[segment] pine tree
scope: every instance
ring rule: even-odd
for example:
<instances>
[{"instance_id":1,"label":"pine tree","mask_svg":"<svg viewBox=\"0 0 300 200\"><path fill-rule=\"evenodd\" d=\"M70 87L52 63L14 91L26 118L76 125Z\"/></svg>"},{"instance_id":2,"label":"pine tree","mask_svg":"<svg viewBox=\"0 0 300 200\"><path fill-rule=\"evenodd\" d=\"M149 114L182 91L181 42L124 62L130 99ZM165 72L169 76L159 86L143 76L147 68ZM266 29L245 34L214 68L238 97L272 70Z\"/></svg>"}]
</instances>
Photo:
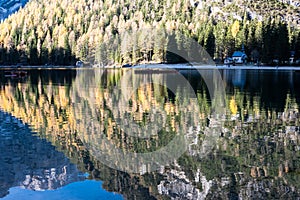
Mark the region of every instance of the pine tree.
<instances>
[{"instance_id":1,"label":"pine tree","mask_svg":"<svg viewBox=\"0 0 300 200\"><path fill-rule=\"evenodd\" d=\"M287 24L283 23L280 22L278 26L278 38L281 38L276 40L276 49L278 49L278 51L279 59L282 61L280 62L288 61L290 56L290 50L289 37L288 33Z\"/></svg>"},{"instance_id":2,"label":"pine tree","mask_svg":"<svg viewBox=\"0 0 300 200\"><path fill-rule=\"evenodd\" d=\"M296 59L300 59L300 32L299 32L296 39L295 46L295 50L296 56L295 54Z\"/></svg>"},{"instance_id":3,"label":"pine tree","mask_svg":"<svg viewBox=\"0 0 300 200\"><path fill-rule=\"evenodd\" d=\"M210 30L206 41L205 44L205 46L204 46L209 55L213 58L214 58L215 50L215 37L212 30Z\"/></svg>"}]
</instances>

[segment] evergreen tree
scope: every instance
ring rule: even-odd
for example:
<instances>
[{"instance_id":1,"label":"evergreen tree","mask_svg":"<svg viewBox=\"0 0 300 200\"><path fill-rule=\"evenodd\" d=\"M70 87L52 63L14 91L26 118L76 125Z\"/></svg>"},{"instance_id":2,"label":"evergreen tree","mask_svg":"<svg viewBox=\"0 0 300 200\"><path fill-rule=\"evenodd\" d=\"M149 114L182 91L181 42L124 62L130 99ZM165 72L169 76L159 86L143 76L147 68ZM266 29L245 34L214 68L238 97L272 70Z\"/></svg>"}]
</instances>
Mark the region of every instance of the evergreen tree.
<instances>
[{"instance_id":1,"label":"evergreen tree","mask_svg":"<svg viewBox=\"0 0 300 200\"><path fill-rule=\"evenodd\" d=\"M214 58L215 50L215 37L212 30L210 30L206 41L205 44L205 46L204 46L209 55L213 58Z\"/></svg>"},{"instance_id":2,"label":"evergreen tree","mask_svg":"<svg viewBox=\"0 0 300 200\"><path fill-rule=\"evenodd\" d=\"M288 61L290 56L290 50L289 37L288 33L287 24L283 23L280 22L278 26L278 37L276 38L281 38L276 40L276 50L278 50L279 59L281 62Z\"/></svg>"},{"instance_id":3,"label":"evergreen tree","mask_svg":"<svg viewBox=\"0 0 300 200\"><path fill-rule=\"evenodd\" d=\"M295 55L296 59L300 59L300 32L299 32L296 39L295 46Z\"/></svg>"}]
</instances>

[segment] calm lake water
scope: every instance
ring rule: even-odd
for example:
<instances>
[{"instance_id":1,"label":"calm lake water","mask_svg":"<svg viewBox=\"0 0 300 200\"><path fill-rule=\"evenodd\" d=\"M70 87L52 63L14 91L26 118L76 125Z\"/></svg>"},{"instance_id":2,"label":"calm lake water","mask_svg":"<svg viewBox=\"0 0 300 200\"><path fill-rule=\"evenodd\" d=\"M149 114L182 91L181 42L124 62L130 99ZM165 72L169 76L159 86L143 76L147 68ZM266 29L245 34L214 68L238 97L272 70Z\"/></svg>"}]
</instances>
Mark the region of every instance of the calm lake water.
<instances>
[{"instance_id":1,"label":"calm lake water","mask_svg":"<svg viewBox=\"0 0 300 200\"><path fill-rule=\"evenodd\" d=\"M159 71L135 70L99 70L89 69L45 70L27 69L27 75L20 77L6 77L4 69L0 73L0 198L7 199L177 199L300 199L300 73L294 71L258 70L219 70L224 83L225 95L213 96L203 76L214 80L215 76L210 70L170 70ZM168 145L181 131L187 139L186 150L163 166L153 158L154 172L149 163L142 166L134 156L131 160L123 154L134 155L146 155ZM211 142L209 133L217 126L221 127ZM219 101L224 103L222 113L214 114ZM183 76L185 81L177 81L177 75ZM140 173L130 173L137 166ZM213 144L209 149L202 147L208 144ZM180 146L173 146L177 151ZM121 156L116 154L122 152Z\"/></svg>"}]
</instances>

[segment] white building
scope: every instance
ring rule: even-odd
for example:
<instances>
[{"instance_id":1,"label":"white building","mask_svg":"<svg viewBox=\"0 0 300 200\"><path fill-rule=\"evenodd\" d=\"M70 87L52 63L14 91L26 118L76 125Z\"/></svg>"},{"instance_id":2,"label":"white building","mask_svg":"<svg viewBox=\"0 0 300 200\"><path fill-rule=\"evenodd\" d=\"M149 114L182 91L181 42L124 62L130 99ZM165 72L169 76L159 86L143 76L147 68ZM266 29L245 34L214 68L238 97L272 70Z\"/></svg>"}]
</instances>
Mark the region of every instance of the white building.
<instances>
[{"instance_id":1,"label":"white building","mask_svg":"<svg viewBox=\"0 0 300 200\"><path fill-rule=\"evenodd\" d=\"M235 51L232 56L232 58L235 64L245 64L247 60L247 55L241 51Z\"/></svg>"}]
</instances>

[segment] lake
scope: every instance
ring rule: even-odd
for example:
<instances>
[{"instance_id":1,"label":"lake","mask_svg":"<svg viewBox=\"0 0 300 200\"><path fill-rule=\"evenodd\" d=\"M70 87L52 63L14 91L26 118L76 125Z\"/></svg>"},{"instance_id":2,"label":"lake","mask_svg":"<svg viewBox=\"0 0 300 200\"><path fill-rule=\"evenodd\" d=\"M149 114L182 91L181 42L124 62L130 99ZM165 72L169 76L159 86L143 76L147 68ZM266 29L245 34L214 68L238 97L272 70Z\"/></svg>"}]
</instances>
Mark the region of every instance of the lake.
<instances>
[{"instance_id":1,"label":"lake","mask_svg":"<svg viewBox=\"0 0 300 200\"><path fill-rule=\"evenodd\" d=\"M0 198L7 199L169 199L300 199L300 73L293 70L250 70L232 69L210 70L186 70L106 69L26 69L27 73L21 76L6 76L6 70L0 70Z\"/></svg>"}]
</instances>

